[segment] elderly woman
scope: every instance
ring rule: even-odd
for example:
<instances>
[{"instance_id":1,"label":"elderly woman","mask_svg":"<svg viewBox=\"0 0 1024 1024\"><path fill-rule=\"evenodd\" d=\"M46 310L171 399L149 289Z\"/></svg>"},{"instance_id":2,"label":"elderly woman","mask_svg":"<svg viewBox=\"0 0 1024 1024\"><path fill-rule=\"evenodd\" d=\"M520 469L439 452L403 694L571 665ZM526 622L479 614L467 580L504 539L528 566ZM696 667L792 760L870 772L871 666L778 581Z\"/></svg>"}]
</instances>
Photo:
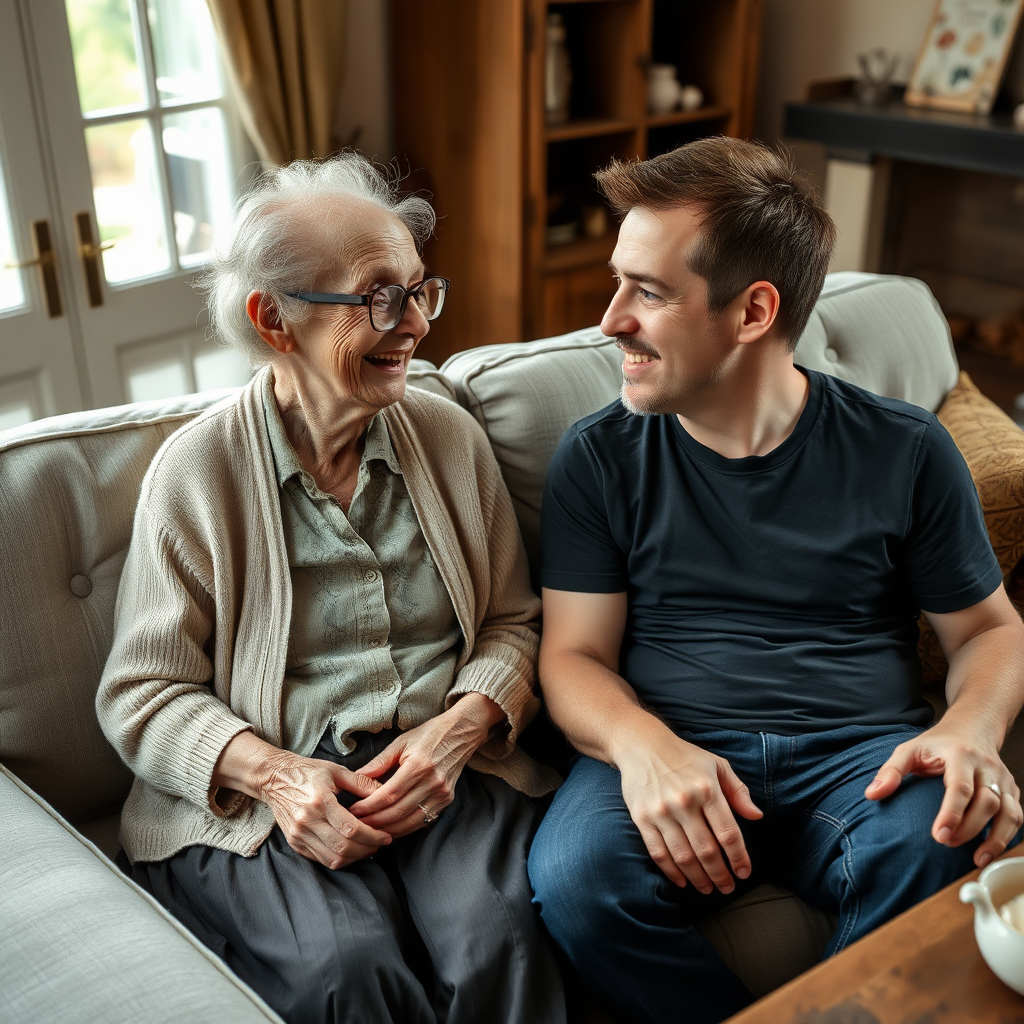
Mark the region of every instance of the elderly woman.
<instances>
[{"instance_id":1,"label":"elderly woman","mask_svg":"<svg viewBox=\"0 0 1024 1024\"><path fill-rule=\"evenodd\" d=\"M565 1019L560 979L532 909L524 862L539 797L554 781L516 746L516 736L539 707L533 691L537 613L511 503L485 437L469 415L448 400L405 386L409 360L443 305L448 281L426 275L418 250L434 223L426 201L404 197L361 156L345 154L327 162L299 162L264 176L239 206L232 238L209 272L210 306L217 331L263 367L246 388L177 431L160 449L145 478L119 592L114 641L96 702L104 732L137 776L123 813L121 839L134 876L290 1022L555 1022Z\"/></svg>"}]
</instances>

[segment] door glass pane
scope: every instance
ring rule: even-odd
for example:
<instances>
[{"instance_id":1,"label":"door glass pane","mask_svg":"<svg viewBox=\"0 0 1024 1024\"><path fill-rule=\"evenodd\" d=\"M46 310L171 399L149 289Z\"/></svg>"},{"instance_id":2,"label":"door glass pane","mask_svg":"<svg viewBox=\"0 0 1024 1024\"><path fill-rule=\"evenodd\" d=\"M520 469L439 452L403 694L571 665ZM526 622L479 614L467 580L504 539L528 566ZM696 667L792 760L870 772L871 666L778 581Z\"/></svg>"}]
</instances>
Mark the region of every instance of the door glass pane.
<instances>
[{"instance_id":1,"label":"door glass pane","mask_svg":"<svg viewBox=\"0 0 1024 1024\"><path fill-rule=\"evenodd\" d=\"M244 358L235 349L215 348L196 353L193 357L193 367L197 391L243 386L250 378L252 372Z\"/></svg>"},{"instance_id":2,"label":"door glass pane","mask_svg":"<svg viewBox=\"0 0 1024 1024\"><path fill-rule=\"evenodd\" d=\"M66 0L66 6L81 107L84 114L110 108L141 105L144 101L145 93L134 22L134 4L129 0Z\"/></svg>"},{"instance_id":3,"label":"door glass pane","mask_svg":"<svg viewBox=\"0 0 1024 1024\"><path fill-rule=\"evenodd\" d=\"M40 399L38 382L33 374L0 382L0 430L6 430L32 421L43 415L42 403Z\"/></svg>"},{"instance_id":4,"label":"door glass pane","mask_svg":"<svg viewBox=\"0 0 1024 1024\"><path fill-rule=\"evenodd\" d=\"M0 399L0 431L5 430L28 423L37 418L30 404L26 401L20 401L6 402Z\"/></svg>"},{"instance_id":5,"label":"door glass pane","mask_svg":"<svg viewBox=\"0 0 1024 1024\"><path fill-rule=\"evenodd\" d=\"M134 280L167 270L170 266L170 257L165 230L153 134L148 120L134 119L85 129L94 191L94 200L101 241L114 241L114 246L103 253L106 279L113 283Z\"/></svg>"},{"instance_id":6,"label":"door glass pane","mask_svg":"<svg viewBox=\"0 0 1024 1024\"><path fill-rule=\"evenodd\" d=\"M4 269L5 264L17 261L13 245L9 210L3 178L2 167L0 165L0 312L20 307L24 304L25 299L22 282L22 271L15 269Z\"/></svg>"},{"instance_id":7,"label":"door glass pane","mask_svg":"<svg viewBox=\"0 0 1024 1024\"><path fill-rule=\"evenodd\" d=\"M247 383L253 374L245 359L233 349L216 346L195 332L167 339L122 348L118 356L125 393L131 402L175 397L198 391L239 387Z\"/></svg>"},{"instance_id":8,"label":"door glass pane","mask_svg":"<svg viewBox=\"0 0 1024 1024\"><path fill-rule=\"evenodd\" d=\"M147 344L122 350L119 356L125 393L131 402L174 397L190 393L194 390L187 365L188 347L186 340L173 340Z\"/></svg>"},{"instance_id":9,"label":"door glass pane","mask_svg":"<svg viewBox=\"0 0 1024 1024\"><path fill-rule=\"evenodd\" d=\"M129 375L127 381L129 401L133 402L176 397L190 392L184 365L179 361L171 361L143 368L139 368Z\"/></svg>"},{"instance_id":10,"label":"door glass pane","mask_svg":"<svg viewBox=\"0 0 1024 1024\"><path fill-rule=\"evenodd\" d=\"M163 143L166 154L173 206L174 225L180 263L184 266L195 266L210 249L214 235L231 212L232 200L227 141L223 113L219 108L213 107L164 117Z\"/></svg>"},{"instance_id":11,"label":"door glass pane","mask_svg":"<svg viewBox=\"0 0 1024 1024\"><path fill-rule=\"evenodd\" d=\"M205 0L147 0L147 8L152 37L157 89L161 103L194 101L219 98L223 93L216 37Z\"/></svg>"}]
</instances>

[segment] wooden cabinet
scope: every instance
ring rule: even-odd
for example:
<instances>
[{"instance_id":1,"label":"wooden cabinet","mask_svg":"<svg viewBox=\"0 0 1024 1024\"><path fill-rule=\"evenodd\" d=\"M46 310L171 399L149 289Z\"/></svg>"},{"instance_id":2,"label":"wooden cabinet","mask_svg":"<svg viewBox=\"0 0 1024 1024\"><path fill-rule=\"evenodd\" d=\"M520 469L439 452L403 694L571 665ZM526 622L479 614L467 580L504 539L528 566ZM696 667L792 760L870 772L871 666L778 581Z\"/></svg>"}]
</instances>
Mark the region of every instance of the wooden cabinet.
<instances>
[{"instance_id":1,"label":"wooden cabinet","mask_svg":"<svg viewBox=\"0 0 1024 1024\"><path fill-rule=\"evenodd\" d=\"M430 192L440 222L425 254L430 269L453 279L447 306L420 350L435 362L468 347L547 336L598 323L613 289L606 265L614 247L615 230L591 175L614 156L645 158L709 133L748 136L752 127L763 0L437 0L391 0L392 73L396 147L408 187ZM546 125L544 104L546 28L550 13L561 15L572 72L569 121ZM680 83L698 85L706 100L699 110L652 116L647 109L647 68L652 62L676 65Z\"/></svg>"}]
</instances>

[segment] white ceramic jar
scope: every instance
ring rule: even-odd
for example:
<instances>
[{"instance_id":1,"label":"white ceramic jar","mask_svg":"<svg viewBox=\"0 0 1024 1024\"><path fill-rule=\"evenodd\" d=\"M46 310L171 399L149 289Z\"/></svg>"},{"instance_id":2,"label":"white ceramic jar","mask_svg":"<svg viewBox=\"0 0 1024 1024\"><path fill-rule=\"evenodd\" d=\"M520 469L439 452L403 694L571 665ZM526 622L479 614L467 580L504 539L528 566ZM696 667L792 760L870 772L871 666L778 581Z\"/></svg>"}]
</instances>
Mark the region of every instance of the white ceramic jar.
<instances>
[{"instance_id":1,"label":"white ceramic jar","mask_svg":"<svg viewBox=\"0 0 1024 1024\"><path fill-rule=\"evenodd\" d=\"M701 89L695 85L689 84L680 87L679 99L682 110L687 111L694 111L700 108L704 102L704 95Z\"/></svg>"},{"instance_id":2,"label":"white ceramic jar","mask_svg":"<svg viewBox=\"0 0 1024 1024\"><path fill-rule=\"evenodd\" d=\"M566 123L570 116L570 98L572 75L570 59L566 46L566 30L561 14L554 12L549 14L546 29L545 76L545 120L548 125L558 125Z\"/></svg>"},{"instance_id":3,"label":"white ceramic jar","mask_svg":"<svg viewBox=\"0 0 1024 1024\"><path fill-rule=\"evenodd\" d=\"M664 114L672 112L679 103L681 86L676 77L676 67L668 64L651 64L648 69L648 106L651 114Z\"/></svg>"}]
</instances>

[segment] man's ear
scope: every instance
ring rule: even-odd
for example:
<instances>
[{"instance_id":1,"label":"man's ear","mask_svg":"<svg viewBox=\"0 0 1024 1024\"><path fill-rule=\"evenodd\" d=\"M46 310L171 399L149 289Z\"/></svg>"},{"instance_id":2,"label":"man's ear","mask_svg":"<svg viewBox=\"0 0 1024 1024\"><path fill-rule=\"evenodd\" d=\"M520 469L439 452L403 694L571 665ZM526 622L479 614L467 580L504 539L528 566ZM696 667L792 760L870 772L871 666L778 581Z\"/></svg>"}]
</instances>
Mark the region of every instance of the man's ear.
<instances>
[{"instance_id":1,"label":"man's ear","mask_svg":"<svg viewBox=\"0 0 1024 1024\"><path fill-rule=\"evenodd\" d=\"M262 340L279 353L290 353L295 348L295 338L291 331L281 320L279 310L271 298L264 293L253 291L248 296L246 302L246 313Z\"/></svg>"},{"instance_id":2,"label":"man's ear","mask_svg":"<svg viewBox=\"0 0 1024 1024\"><path fill-rule=\"evenodd\" d=\"M763 337L772 327L776 320L780 306L780 298L777 288L768 281L758 281L749 286L738 297L739 308L737 311L739 319L737 341L741 343L750 343Z\"/></svg>"}]
</instances>

